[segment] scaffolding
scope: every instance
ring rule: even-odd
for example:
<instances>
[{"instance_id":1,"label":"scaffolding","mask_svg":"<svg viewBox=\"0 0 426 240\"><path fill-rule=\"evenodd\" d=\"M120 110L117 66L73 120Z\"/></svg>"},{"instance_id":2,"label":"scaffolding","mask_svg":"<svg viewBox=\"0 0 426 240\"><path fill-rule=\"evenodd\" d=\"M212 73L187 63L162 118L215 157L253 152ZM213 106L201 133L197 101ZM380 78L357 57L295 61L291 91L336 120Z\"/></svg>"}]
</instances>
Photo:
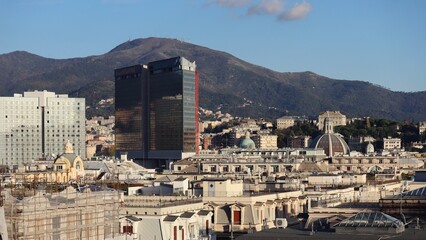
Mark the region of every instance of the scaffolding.
<instances>
[{"instance_id":1,"label":"scaffolding","mask_svg":"<svg viewBox=\"0 0 426 240\"><path fill-rule=\"evenodd\" d=\"M22 185L3 190L3 201L6 221L9 238L14 240L29 239L39 240L50 239L54 240L58 239L91 239L104 239L113 238L119 235L119 216L120 196L118 191L102 186L90 186L74 188L75 187L53 184L46 184L47 187L43 190L39 190ZM55 192L58 188L63 191Z\"/></svg>"}]
</instances>

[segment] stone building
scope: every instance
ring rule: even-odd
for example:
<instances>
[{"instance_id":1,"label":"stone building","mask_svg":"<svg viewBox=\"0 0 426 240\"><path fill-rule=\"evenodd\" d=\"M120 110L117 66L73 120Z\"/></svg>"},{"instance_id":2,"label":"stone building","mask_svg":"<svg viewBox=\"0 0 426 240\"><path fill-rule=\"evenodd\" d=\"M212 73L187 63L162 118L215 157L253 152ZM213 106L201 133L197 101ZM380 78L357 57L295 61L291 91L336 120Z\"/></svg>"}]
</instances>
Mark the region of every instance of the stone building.
<instances>
[{"instance_id":1,"label":"stone building","mask_svg":"<svg viewBox=\"0 0 426 240\"><path fill-rule=\"evenodd\" d=\"M346 126L346 122L347 122L346 116L341 113L339 112L341 111L328 111L321 113L318 117L318 128L320 129L324 129L325 125L325 119L328 118L329 120L333 125L334 126Z\"/></svg>"}]
</instances>

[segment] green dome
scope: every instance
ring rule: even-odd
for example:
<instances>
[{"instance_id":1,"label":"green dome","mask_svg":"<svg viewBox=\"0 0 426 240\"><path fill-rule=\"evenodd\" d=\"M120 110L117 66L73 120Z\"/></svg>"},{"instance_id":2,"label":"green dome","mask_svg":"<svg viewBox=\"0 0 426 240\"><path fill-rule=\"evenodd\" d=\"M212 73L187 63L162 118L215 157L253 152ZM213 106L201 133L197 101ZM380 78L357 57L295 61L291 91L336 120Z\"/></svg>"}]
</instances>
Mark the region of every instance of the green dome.
<instances>
[{"instance_id":1,"label":"green dome","mask_svg":"<svg viewBox=\"0 0 426 240\"><path fill-rule=\"evenodd\" d=\"M249 138L245 138L240 144L240 148L247 149L255 149L255 144L253 140Z\"/></svg>"}]
</instances>

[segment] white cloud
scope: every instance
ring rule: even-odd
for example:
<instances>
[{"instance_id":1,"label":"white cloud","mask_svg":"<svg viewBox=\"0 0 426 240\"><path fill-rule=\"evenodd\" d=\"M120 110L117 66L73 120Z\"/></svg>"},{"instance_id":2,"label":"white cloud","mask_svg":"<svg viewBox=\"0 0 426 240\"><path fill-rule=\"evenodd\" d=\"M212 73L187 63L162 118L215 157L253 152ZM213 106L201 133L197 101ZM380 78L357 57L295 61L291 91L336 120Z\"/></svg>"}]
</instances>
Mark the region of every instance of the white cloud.
<instances>
[{"instance_id":1,"label":"white cloud","mask_svg":"<svg viewBox=\"0 0 426 240\"><path fill-rule=\"evenodd\" d=\"M306 2L302 2L304 3L300 3L296 4L290 9L281 13L278 17L279 20L286 21L297 20L302 19L312 10L312 6L308 3Z\"/></svg>"},{"instance_id":2,"label":"white cloud","mask_svg":"<svg viewBox=\"0 0 426 240\"><path fill-rule=\"evenodd\" d=\"M207 0L206 5L216 5L224 7L233 8L245 9L246 13L245 16L266 15L275 16L280 21L289 21L302 19L307 16L312 9L312 6L304 0L300 3L296 3L292 8L288 9L283 5L289 0Z\"/></svg>"},{"instance_id":3,"label":"white cloud","mask_svg":"<svg viewBox=\"0 0 426 240\"><path fill-rule=\"evenodd\" d=\"M250 4L251 2L251 0L210 0L209 3L212 4L212 3L215 4L226 7L237 7L246 6Z\"/></svg>"},{"instance_id":4,"label":"white cloud","mask_svg":"<svg viewBox=\"0 0 426 240\"><path fill-rule=\"evenodd\" d=\"M247 15L258 15L263 14L272 15L279 14L283 9L283 4L284 6L283 0L262 0L259 4L251 6L247 11Z\"/></svg>"}]
</instances>

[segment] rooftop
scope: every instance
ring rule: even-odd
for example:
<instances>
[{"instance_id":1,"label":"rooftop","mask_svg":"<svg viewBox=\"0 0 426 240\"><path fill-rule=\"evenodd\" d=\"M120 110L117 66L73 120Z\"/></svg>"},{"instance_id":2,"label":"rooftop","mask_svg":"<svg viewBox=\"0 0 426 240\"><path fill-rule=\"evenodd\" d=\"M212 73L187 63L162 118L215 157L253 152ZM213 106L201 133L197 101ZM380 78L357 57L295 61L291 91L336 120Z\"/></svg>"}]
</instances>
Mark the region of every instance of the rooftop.
<instances>
[{"instance_id":1,"label":"rooftop","mask_svg":"<svg viewBox=\"0 0 426 240\"><path fill-rule=\"evenodd\" d=\"M339 240L343 239L348 240L371 240L384 239L401 240L405 240L424 239L424 236L426 236L426 228L417 229L411 228L407 229L403 232L398 234L386 234L374 233L376 232L362 234L360 233L347 233L325 232L315 231L313 232L309 230L301 230L295 227L290 227L285 229L268 229L258 232L250 234L242 235L236 238L238 240L264 240L287 239L296 239L304 240L308 239L325 240Z\"/></svg>"},{"instance_id":2,"label":"rooftop","mask_svg":"<svg viewBox=\"0 0 426 240\"><path fill-rule=\"evenodd\" d=\"M351 217L346 219L335 225L335 227L374 227L387 228L391 227L396 228L403 227L404 225L401 221L395 218L381 212L360 212L355 215Z\"/></svg>"}]
</instances>

